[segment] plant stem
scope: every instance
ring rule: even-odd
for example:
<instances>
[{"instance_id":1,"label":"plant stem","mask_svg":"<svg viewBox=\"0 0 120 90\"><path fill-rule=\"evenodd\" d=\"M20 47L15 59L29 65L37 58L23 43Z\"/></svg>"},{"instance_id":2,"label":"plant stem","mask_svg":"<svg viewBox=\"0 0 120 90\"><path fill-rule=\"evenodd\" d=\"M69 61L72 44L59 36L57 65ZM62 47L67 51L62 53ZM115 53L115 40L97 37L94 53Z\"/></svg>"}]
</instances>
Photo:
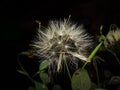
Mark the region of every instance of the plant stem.
<instances>
[{"instance_id":1,"label":"plant stem","mask_svg":"<svg viewBox=\"0 0 120 90\"><path fill-rule=\"evenodd\" d=\"M115 58L120 65L120 61L116 54L116 53L109 49L107 49Z\"/></svg>"},{"instance_id":2,"label":"plant stem","mask_svg":"<svg viewBox=\"0 0 120 90\"><path fill-rule=\"evenodd\" d=\"M70 73L66 60L65 56L64 58L64 62L67 70L68 75L71 81L72 78L70 74Z\"/></svg>"},{"instance_id":3,"label":"plant stem","mask_svg":"<svg viewBox=\"0 0 120 90\"><path fill-rule=\"evenodd\" d=\"M23 72L25 72L27 77L31 80L31 82L35 83L35 82L30 76L28 73L23 67L19 59L19 56L22 54L19 54L17 58L18 63Z\"/></svg>"},{"instance_id":4,"label":"plant stem","mask_svg":"<svg viewBox=\"0 0 120 90\"><path fill-rule=\"evenodd\" d=\"M85 63L82 68L83 70L84 68L87 64L87 63L91 61L92 59L96 54L101 47L103 43L103 41L101 41L92 52L87 59Z\"/></svg>"},{"instance_id":5,"label":"plant stem","mask_svg":"<svg viewBox=\"0 0 120 90\"><path fill-rule=\"evenodd\" d=\"M100 88L100 82L98 70L97 64L96 60L94 60L94 64L93 62L95 68L97 80L98 87Z\"/></svg>"}]
</instances>

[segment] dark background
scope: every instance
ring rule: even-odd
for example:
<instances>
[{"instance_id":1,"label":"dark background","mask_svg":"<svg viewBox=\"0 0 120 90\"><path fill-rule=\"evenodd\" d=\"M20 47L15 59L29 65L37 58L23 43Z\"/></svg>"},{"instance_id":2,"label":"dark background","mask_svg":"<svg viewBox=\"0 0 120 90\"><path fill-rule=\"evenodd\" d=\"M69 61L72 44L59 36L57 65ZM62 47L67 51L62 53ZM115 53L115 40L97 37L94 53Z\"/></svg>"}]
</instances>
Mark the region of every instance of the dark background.
<instances>
[{"instance_id":1,"label":"dark background","mask_svg":"<svg viewBox=\"0 0 120 90\"><path fill-rule=\"evenodd\" d=\"M21 75L20 75L16 72L18 65L17 60L17 56L19 52L25 51L29 48L29 44L33 37L36 31L37 23L36 25L35 20L37 20L41 21L43 26L47 25L47 22L52 19L59 19L68 18L69 15L71 15L71 19L76 22L80 24L84 24L85 27L88 31L90 34L95 35L99 33L99 28L101 24L104 25L104 35L108 32L110 24L115 24L119 26L120 26L120 7L119 3L115 0L111 1L112 0L81 0L77 1L73 0L74 1L66 0L58 0L35 0L18 0L14 1L6 0L1 0L0 3L0 17L1 25L0 35L1 55L1 62L3 62L1 66L2 71L1 69L2 80L3 78L2 84L5 85L4 88L8 88L8 87L13 89L16 88L16 90L26 90L29 85L29 80L25 77Z\"/></svg>"}]
</instances>

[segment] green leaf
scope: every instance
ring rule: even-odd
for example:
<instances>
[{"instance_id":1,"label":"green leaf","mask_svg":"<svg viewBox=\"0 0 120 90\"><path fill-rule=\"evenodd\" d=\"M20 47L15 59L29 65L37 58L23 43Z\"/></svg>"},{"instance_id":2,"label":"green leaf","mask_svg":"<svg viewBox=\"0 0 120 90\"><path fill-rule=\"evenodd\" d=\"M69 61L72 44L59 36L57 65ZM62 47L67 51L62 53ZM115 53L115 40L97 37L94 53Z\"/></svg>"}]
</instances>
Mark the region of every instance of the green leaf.
<instances>
[{"instance_id":1,"label":"green leaf","mask_svg":"<svg viewBox=\"0 0 120 90\"><path fill-rule=\"evenodd\" d=\"M35 90L48 90L47 86L41 83L37 82L35 82Z\"/></svg>"},{"instance_id":2,"label":"green leaf","mask_svg":"<svg viewBox=\"0 0 120 90\"><path fill-rule=\"evenodd\" d=\"M28 76L28 73L24 71L20 70L17 70L17 72L19 72L21 74Z\"/></svg>"},{"instance_id":3,"label":"green leaf","mask_svg":"<svg viewBox=\"0 0 120 90\"><path fill-rule=\"evenodd\" d=\"M48 60L45 60L40 64L39 69L40 71L44 71L45 68L46 70L47 66L48 68L49 62Z\"/></svg>"},{"instance_id":4,"label":"green leaf","mask_svg":"<svg viewBox=\"0 0 120 90\"><path fill-rule=\"evenodd\" d=\"M25 52L21 52L20 55L29 55L29 52L27 51L23 51Z\"/></svg>"},{"instance_id":5,"label":"green leaf","mask_svg":"<svg viewBox=\"0 0 120 90\"><path fill-rule=\"evenodd\" d=\"M91 86L91 81L89 76L87 70L83 69L79 69L76 71L75 72L73 75L72 80L72 89L75 90L90 90Z\"/></svg>"},{"instance_id":6,"label":"green leaf","mask_svg":"<svg viewBox=\"0 0 120 90\"><path fill-rule=\"evenodd\" d=\"M100 34L102 34L103 26L102 24L100 27Z\"/></svg>"},{"instance_id":7,"label":"green leaf","mask_svg":"<svg viewBox=\"0 0 120 90\"><path fill-rule=\"evenodd\" d=\"M52 90L62 90L60 86L61 85L54 85Z\"/></svg>"},{"instance_id":8,"label":"green leaf","mask_svg":"<svg viewBox=\"0 0 120 90\"><path fill-rule=\"evenodd\" d=\"M47 73L40 73L40 77L42 81L44 84L48 84L50 82L50 78L49 78Z\"/></svg>"}]
</instances>

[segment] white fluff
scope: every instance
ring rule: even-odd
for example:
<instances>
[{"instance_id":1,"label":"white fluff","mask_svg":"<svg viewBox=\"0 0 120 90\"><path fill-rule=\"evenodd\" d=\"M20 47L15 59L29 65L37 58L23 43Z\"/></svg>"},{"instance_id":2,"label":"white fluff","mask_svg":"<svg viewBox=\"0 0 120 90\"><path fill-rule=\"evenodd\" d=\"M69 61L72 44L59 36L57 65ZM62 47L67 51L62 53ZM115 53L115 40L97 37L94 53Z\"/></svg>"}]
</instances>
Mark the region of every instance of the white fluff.
<instances>
[{"instance_id":1,"label":"white fluff","mask_svg":"<svg viewBox=\"0 0 120 90\"><path fill-rule=\"evenodd\" d=\"M91 36L87 33L86 32L82 25L81 26L77 26L77 25L70 22L65 19L62 21L50 21L48 26L47 28L43 30L39 29L37 34L37 38L34 40L32 45L35 51L37 56L41 58L42 57L50 61L50 67L54 68L53 69L58 71L62 69L62 65L65 59L66 61L67 59L67 63L71 66L69 67L73 67L77 68L78 66L78 60L86 61L88 53L87 49L92 47L92 41Z\"/></svg>"}]
</instances>

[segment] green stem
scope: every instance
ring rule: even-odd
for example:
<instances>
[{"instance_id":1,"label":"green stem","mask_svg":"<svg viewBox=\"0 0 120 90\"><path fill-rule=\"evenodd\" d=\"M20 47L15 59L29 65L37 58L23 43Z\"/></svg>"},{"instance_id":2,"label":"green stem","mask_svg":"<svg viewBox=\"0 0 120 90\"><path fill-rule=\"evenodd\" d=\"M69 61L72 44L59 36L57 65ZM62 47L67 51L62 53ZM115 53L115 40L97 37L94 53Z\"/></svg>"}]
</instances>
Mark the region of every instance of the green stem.
<instances>
[{"instance_id":1,"label":"green stem","mask_svg":"<svg viewBox=\"0 0 120 90\"><path fill-rule=\"evenodd\" d=\"M109 49L107 49L115 58L120 65L120 61L116 54L116 53Z\"/></svg>"},{"instance_id":2,"label":"green stem","mask_svg":"<svg viewBox=\"0 0 120 90\"><path fill-rule=\"evenodd\" d=\"M92 59L96 54L101 47L103 43L103 41L101 41L92 52L87 59L85 63L82 68L83 70L84 68L87 64L87 63L91 61Z\"/></svg>"},{"instance_id":3,"label":"green stem","mask_svg":"<svg viewBox=\"0 0 120 90\"><path fill-rule=\"evenodd\" d=\"M64 62L67 70L68 75L71 81L72 78L70 74L70 73L66 60L65 56L64 58Z\"/></svg>"},{"instance_id":4,"label":"green stem","mask_svg":"<svg viewBox=\"0 0 120 90\"><path fill-rule=\"evenodd\" d=\"M40 72L40 71L36 72L32 77L32 78L41 73Z\"/></svg>"},{"instance_id":5,"label":"green stem","mask_svg":"<svg viewBox=\"0 0 120 90\"><path fill-rule=\"evenodd\" d=\"M22 54L19 54L17 58L18 63L23 72L25 72L27 77L31 80L31 82L35 83L35 82L30 76L28 73L23 67L19 59L19 56Z\"/></svg>"},{"instance_id":6,"label":"green stem","mask_svg":"<svg viewBox=\"0 0 120 90\"><path fill-rule=\"evenodd\" d=\"M97 81L98 87L100 87L100 83L98 70L97 63L95 59L94 64L94 65L96 73Z\"/></svg>"}]
</instances>

